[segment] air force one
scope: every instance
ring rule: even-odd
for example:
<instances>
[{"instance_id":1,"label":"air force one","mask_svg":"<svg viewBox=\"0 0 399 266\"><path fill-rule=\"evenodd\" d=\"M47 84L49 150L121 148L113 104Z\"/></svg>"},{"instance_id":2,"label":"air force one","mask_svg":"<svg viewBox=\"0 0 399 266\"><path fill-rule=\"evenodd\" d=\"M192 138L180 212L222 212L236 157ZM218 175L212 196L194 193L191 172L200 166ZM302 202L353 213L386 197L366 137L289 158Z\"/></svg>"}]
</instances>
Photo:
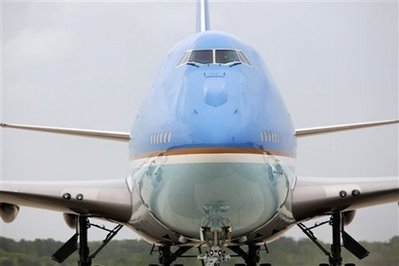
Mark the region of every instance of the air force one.
<instances>
[{"instance_id":1,"label":"air force one","mask_svg":"<svg viewBox=\"0 0 399 266\"><path fill-rule=\"evenodd\" d=\"M399 177L351 178L316 178L296 176L294 165L296 154L296 139L319 134L398 123L398 119L303 129L294 129L289 113L261 58L255 50L232 35L210 30L207 1L198 1L197 33L179 42L169 53L146 99L143 103L130 133L87 130L2 123L1 127L49 132L129 142L131 173L126 179L79 182L14 182L2 181L0 193L0 213L4 222L9 223L15 219L21 206L40 208L62 212L67 224L76 229L76 233L53 255L53 259L60 263L75 251L79 251L79 266L91 265L92 259L103 247L91 254L87 245L90 217L101 218L117 224L104 241L104 246L126 225L159 250L159 265L171 265L193 247L200 248L198 258L205 266L223 265L233 254L242 257L244 263L238 265L259 266L261 248L297 224L327 257L325 265L342 265L341 247L343 246L361 260L370 253L346 232L344 226L353 220L357 208L399 201ZM319 244L311 229L301 222L320 216L328 216L332 231L332 244L329 250Z\"/></svg>"}]
</instances>

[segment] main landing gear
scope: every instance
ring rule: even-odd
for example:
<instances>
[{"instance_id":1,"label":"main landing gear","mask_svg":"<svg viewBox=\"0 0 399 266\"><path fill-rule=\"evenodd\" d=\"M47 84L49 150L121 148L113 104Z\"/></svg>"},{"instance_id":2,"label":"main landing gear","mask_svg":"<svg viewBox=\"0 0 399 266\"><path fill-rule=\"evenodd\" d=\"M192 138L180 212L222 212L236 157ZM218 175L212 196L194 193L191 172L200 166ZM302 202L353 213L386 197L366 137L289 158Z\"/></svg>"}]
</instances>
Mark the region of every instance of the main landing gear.
<instances>
[{"instance_id":1,"label":"main landing gear","mask_svg":"<svg viewBox=\"0 0 399 266\"><path fill-rule=\"evenodd\" d=\"M332 214L330 220L322 223L316 224L312 227L308 228L302 223L297 224L303 232L316 244L329 259L329 264L320 264L320 266L342 266L341 245L341 236L342 238L343 246L354 255L359 259L363 259L369 255L369 251L367 250L359 243L348 234L344 230L343 214L339 212ZM326 250L318 241L311 230L324 224L328 223L332 226L332 243L330 251ZM344 266L355 266L355 264L349 263Z\"/></svg>"},{"instance_id":2,"label":"main landing gear","mask_svg":"<svg viewBox=\"0 0 399 266\"><path fill-rule=\"evenodd\" d=\"M228 248L232 250L234 252L246 262L242 264L237 264L234 266L257 266L260 261L260 255L259 255L261 247L258 245L252 243L248 245L248 251L246 252L239 246L229 246ZM265 263L261 263L263 264L259 264L259 266L271 266L271 264ZM266 250L268 252L267 247Z\"/></svg>"},{"instance_id":3,"label":"main landing gear","mask_svg":"<svg viewBox=\"0 0 399 266\"><path fill-rule=\"evenodd\" d=\"M232 256L237 257L241 257L245 263L235 264L235 266L271 266L271 264L259 264L261 246L257 245L254 243L249 243L247 251L243 250L239 245L235 244L231 245L231 228L228 226L217 228L205 227L201 227L200 232L200 238L204 244L206 244L209 248L209 250L202 254L201 247L198 248L200 254L197 259L201 260L203 266L218 266L225 265L222 263L229 261L231 256L224 251L222 248L225 246L236 254ZM181 246L173 253L170 246L158 246L159 256L159 263L163 266L171 266L176 259L180 257L192 258L197 256L184 256L183 254L190 249L190 246ZM173 266L184 266L181 264L176 264ZM158 266L155 263L148 266ZM155 245L151 251L152 255ZM267 247L266 250L268 252Z\"/></svg>"},{"instance_id":4,"label":"main landing gear","mask_svg":"<svg viewBox=\"0 0 399 266\"><path fill-rule=\"evenodd\" d=\"M179 258L184 257L188 257L193 258L196 256L184 256L183 254L187 252L192 247L190 246L182 246L178 248L175 252L172 252L171 247L172 246L166 245L164 246L160 246L158 247L159 255L159 261L160 265L165 266L171 266L173 262ZM152 254L154 250L155 246L155 244L152 249L150 254ZM148 266L159 266L156 264L151 264ZM180 264L179 264L175 264L175 266L184 266Z\"/></svg>"},{"instance_id":5,"label":"main landing gear","mask_svg":"<svg viewBox=\"0 0 399 266\"><path fill-rule=\"evenodd\" d=\"M69 256L77 250L79 251L79 257L78 266L91 266L92 261L95 257L112 239L120 230L124 225L118 225L112 230L105 228L105 227L90 223L88 218L84 216L78 216L77 219L76 233L59 249L55 252L52 258L55 262L61 263L66 260ZM107 237L103 240L103 244L99 247L91 255L88 245L88 229L93 226L108 232Z\"/></svg>"}]
</instances>

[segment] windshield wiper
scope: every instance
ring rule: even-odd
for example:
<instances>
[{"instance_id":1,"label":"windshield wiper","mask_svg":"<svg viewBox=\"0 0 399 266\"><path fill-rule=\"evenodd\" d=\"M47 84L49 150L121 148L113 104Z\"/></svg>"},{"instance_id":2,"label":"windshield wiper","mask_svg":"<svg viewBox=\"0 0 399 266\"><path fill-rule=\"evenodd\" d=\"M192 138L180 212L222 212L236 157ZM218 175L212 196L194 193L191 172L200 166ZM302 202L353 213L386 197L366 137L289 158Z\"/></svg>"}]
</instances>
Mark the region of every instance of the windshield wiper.
<instances>
[{"instance_id":1,"label":"windshield wiper","mask_svg":"<svg viewBox=\"0 0 399 266\"><path fill-rule=\"evenodd\" d=\"M237 61L235 62L234 62L230 65L228 66L231 67L242 64L242 62L241 61Z\"/></svg>"},{"instance_id":2,"label":"windshield wiper","mask_svg":"<svg viewBox=\"0 0 399 266\"><path fill-rule=\"evenodd\" d=\"M199 68L199 65L193 62L187 62L187 65L194 66L198 68Z\"/></svg>"}]
</instances>

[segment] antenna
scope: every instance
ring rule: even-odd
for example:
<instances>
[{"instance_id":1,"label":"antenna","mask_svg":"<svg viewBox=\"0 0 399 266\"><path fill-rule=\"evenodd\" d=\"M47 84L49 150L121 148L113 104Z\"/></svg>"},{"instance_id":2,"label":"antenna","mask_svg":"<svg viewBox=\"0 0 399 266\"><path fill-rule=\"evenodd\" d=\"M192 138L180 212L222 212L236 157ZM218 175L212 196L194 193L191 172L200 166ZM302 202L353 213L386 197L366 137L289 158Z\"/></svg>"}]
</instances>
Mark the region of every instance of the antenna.
<instances>
[{"instance_id":1,"label":"antenna","mask_svg":"<svg viewBox=\"0 0 399 266\"><path fill-rule=\"evenodd\" d=\"M202 32L210 30L208 2L208 0L198 0L197 5L197 19L196 32Z\"/></svg>"}]
</instances>

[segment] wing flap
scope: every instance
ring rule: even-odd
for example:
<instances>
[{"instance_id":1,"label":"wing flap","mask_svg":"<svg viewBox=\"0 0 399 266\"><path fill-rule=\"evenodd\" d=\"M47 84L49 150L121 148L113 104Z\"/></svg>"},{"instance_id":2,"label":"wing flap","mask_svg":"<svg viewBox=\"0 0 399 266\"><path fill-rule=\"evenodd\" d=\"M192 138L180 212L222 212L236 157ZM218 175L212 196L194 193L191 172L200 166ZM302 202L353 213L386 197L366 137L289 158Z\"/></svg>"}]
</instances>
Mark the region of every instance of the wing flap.
<instances>
[{"instance_id":1,"label":"wing flap","mask_svg":"<svg viewBox=\"0 0 399 266\"><path fill-rule=\"evenodd\" d=\"M300 221L323 215L327 215L337 211L349 211L364 207L399 201L399 177L369 178L330 178L298 177L293 194L292 205L293 214L296 220Z\"/></svg>"},{"instance_id":2,"label":"wing flap","mask_svg":"<svg viewBox=\"0 0 399 266\"><path fill-rule=\"evenodd\" d=\"M125 180L113 180L109 181L73 182L5 182L1 183L0 198L0 203L46 209L67 213L103 218L119 222L127 222L131 216L131 195Z\"/></svg>"}]
</instances>

